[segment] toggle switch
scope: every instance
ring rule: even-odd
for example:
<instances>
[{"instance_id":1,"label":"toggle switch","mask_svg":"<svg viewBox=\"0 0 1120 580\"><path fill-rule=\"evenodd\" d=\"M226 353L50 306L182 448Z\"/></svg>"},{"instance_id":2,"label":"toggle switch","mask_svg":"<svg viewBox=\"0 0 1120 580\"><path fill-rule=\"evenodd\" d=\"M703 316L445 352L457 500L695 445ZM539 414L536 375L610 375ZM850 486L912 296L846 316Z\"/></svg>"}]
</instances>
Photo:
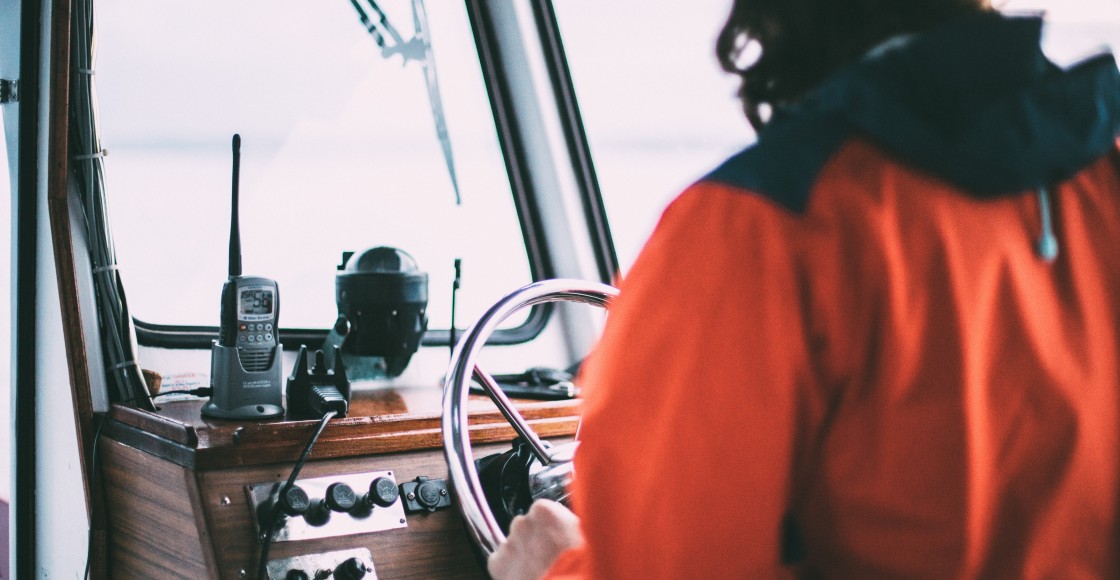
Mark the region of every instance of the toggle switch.
<instances>
[{"instance_id":1,"label":"toggle switch","mask_svg":"<svg viewBox=\"0 0 1120 580\"><path fill-rule=\"evenodd\" d=\"M306 492L298 486L293 485L284 492L278 500L283 513L291 517L297 517L302 515L307 512L310 507L310 500Z\"/></svg>"},{"instance_id":2,"label":"toggle switch","mask_svg":"<svg viewBox=\"0 0 1120 580\"><path fill-rule=\"evenodd\" d=\"M390 477L378 477L370 483L369 490L365 497L365 502L371 506L389 507L395 503L399 496L399 490L395 482Z\"/></svg>"},{"instance_id":3,"label":"toggle switch","mask_svg":"<svg viewBox=\"0 0 1120 580\"><path fill-rule=\"evenodd\" d=\"M339 580L360 580L365 577L369 569L362 560L356 557L351 557L340 564L334 571L334 577Z\"/></svg>"},{"instance_id":4,"label":"toggle switch","mask_svg":"<svg viewBox=\"0 0 1120 580\"><path fill-rule=\"evenodd\" d=\"M327 488L324 502L329 509L336 512L349 512L356 505L358 498L356 494L350 486L345 483L337 482L332 484Z\"/></svg>"}]
</instances>

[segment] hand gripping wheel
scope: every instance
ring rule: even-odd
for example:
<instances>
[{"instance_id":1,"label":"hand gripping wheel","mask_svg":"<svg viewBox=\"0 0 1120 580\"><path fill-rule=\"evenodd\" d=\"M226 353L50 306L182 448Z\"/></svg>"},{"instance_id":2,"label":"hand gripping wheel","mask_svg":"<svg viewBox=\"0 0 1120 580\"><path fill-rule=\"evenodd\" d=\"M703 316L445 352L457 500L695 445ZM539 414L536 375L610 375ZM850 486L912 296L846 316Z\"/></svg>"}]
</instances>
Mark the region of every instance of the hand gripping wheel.
<instances>
[{"instance_id":1,"label":"hand gripping wheel","mask_svg":"<svg viewBox=\"0 0 1120 580\"><path fill-rule=\"evenodd\" d=\"M480 383L503 415L543 466L547 467L570 463L572 455L548 448L532 430L491 376L476 365L477 356L488 338L503 321L521 309L543 303L564 301L582 303L605 307L618 295L618 289L607 285L579 280L554 279L533 283L505 296L468 329L454 351L447 376L442 408L442 428L444 451L449 467L449 478L469 534L487 558L505 541L506 537L484 495L475 464L467 424L467 404L469 387L472 376Z\"/></svg>"}]
</instances>

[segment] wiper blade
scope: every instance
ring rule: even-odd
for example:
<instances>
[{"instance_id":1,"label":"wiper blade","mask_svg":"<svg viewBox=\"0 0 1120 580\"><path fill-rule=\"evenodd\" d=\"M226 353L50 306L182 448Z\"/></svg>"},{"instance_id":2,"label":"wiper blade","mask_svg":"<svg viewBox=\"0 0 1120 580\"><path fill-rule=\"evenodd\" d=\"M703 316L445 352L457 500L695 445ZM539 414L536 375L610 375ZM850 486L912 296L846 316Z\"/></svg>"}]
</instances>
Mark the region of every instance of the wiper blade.
<instances>
[{"instance_id":1,"label":"wiper blade","mask_svg":"<svg viewBox=\"0 0 1120 580\"><path fill-rule=\"evenodd\" d=\"M376 17L375 21L358 0L349 0L358 13L361 22L380 49L384 59L401 53L403 66L412 60L420 62L422 67L434 124L455 195L456 205L461 205L461 196L455 168L453 153L440 92L430 37L425 6L422 0L412 0L414 32L413 37L406 41L389 21L387 16L375 0L365 0Z\"/></svg>"},{"instance_id":2,"label":"wiper blade","mask_svg":"<svg viewBox=\"0 0 1120 580\"><path fill-rule=\"evenodd\" d=\"M413 52L409 55L405 50L405 46L409 44L390 23L386 15L375 0L368 0L370 8L375 14L377 18L376 22L372 21L368 12L357 0L350 0L352 5L359 14L360 21L373 38L375 42L382 50L383 57L387 58L397 53L404 53L404 61L422 59L422 53ZM392 45L386 42L385 34L389 35L393 41Z\"/></svg>"},{"instance_id":3,"label":"wiper blade","mask_svg":"<svg viewBox=\"0 0 1120 580\"><path fill-rule=\"evenodd\" d=\"M424 52L423 67L428 94L437 136L440 142L443 153L456 198L456 205L461 205L461 197L455 167L451 143L448 131L439 88L434 56L432 51L426 12L423 0L413 0L412 4L415 30L414 41L419 38L423 44Z\"/></svg>"}]
</instances>

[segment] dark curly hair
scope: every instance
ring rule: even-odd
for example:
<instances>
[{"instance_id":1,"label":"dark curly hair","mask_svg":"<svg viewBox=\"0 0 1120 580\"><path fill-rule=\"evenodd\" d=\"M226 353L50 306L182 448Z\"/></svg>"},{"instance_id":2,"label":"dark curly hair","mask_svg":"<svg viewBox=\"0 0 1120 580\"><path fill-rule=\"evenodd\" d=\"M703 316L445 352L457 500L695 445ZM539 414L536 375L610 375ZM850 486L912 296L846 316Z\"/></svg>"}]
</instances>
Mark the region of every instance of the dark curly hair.
<instances>
[{"instance_id":1,"label":"dark curly hair","mask_svg":"<svg viewBox=\"0 0 1120 580\"><path fill-rule=\"evenodd\" d=\"M741 77L740 97L748 120L758 130L765 124L761 108L795 102L822 81L828 74L859 57L879 43L898 34L918 32L957 17L990 10L989 0L735 0L730 15L717 40L716 53L722 68ZM756 41L762 50L755 62L742 66L739 62L749 39Z\"/></svg>"}]
</instances>

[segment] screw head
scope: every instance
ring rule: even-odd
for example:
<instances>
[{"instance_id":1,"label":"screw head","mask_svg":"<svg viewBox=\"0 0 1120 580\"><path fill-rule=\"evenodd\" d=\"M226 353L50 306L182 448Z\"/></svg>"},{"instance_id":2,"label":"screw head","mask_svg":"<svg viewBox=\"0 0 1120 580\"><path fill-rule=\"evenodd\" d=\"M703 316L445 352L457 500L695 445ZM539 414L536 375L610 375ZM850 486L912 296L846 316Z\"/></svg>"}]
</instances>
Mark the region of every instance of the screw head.
<instances>
[{"instance_id":1,"label":"screw head","mask_svg":"<svg viewBox=\"0 0 1120 580\"><path fill-rule=\"evenodd\" d=\"M222 496L220 500L221 505L226 506L230 505L231 503L231 499L227 496Z\"/></svg>"},{"instance_id":2,"label":"screw head","mask_svg":"<svg viewBox=\"0 0 1120 580\"><path fill-rule=\"evenodd\" d=\"M406 495L407 499L411 501L416 499L416 494L411 492Z\"/></svg>"}]
</instances>

